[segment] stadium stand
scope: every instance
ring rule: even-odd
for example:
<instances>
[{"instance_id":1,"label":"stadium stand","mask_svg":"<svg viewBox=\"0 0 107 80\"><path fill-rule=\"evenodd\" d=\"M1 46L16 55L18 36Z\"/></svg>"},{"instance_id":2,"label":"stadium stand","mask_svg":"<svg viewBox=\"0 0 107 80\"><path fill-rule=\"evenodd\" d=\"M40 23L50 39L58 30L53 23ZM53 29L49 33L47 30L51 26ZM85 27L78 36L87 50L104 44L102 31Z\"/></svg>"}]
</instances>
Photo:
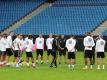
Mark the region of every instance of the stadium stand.
<instances>
[{"instance_id":1,"label":"stadium stand","mask_svg":"<svg viewBox=\"0 0 107 80\"><path fill-rule=\"evenodd\" d=\"M0 0L0 31L6 28L6 27L19 19L23 16L27 14L27 13L31 11L40 4L44 1L46 0Z\"/></svg>"},{"instance_id":2,"label":"stadium stand","mask_svg":"<svg viewBox=\"0 0 107 80\"><path fill-rule=\"evenodd\" d=\"M102 35L107 36L107 30L105 30L102 34Z\"/></svg>"},{"instance_id":3,"label":"stadium stand","mask_svg":"<svg viewBox=\"0 0 107 80\"><path fill-rule=\"evenodd\" d=\"M97 5L96 7L96 4L92 6L71 6L73 5L65 6L69 3L69 4L73 2L72 1L76 3L72 3L75 4L77 4L76 1L80 1L78 0L69 0L69 2L68 1L68 0L67 1L67 3L65 2L66 0L59 0L59 1L57 0L54 4L42 12L38 15L34 17L24 24L20 26L20 27L15 30L16 33L20 33L20 32L24 34L27 34L31 32L34 34L37 34L41 32L46 35L51 32L51 33L56 34L63 34L67 35L71 34L80 35L84 35L85 32L90 31L91 31L97 27L107 16L107 6L99 5L101 6ZM89 0L91 3L91 1L95 1L97 3L102 1L99 0ZM80 0L81 1L86 2L86 0ZM106 0L102 0L103 3ZM66 5L62 5L62 4L66 4Z\"/></svg>"},{"instance_id":4,"label":"stadium stand","mask_svg":"<svg viewBox=\"0 0 107 80\"><path fill-rule=\"evenodd\" d=\"M64 0L56 0L56 4L67 4L65 3L70 4L85 4L89 3L87 4L92 3L101 3L99 4L103 3L107 3L107 0L66 0L68 1Z\"/></svg>"},{"instance_id":5,"label":"stadium stand","mask_svg":"<svg viewBox=\"0 0 107 80\"><path fill-rule=\"evenodd\" d=\"M13 31L17 33L22 33L27 35L28 34L32 32L33 34L37 34L41 32L45 35L46 35L49 33L57 34L61 34L70 35L68 34L83 35L85 32L90 31L91 31L97 27L101 22L107 18L107 1L105 0L69 0L56 0L55 2L46 9L39 14L35 16L24 24L23 24ZM44 1L47 1L45 0L0 0L0 31L4 29L9 25L16 21L25 15L39 5ZM106 31L104 33L106 36Z\"/></svg>"}]
</instances>

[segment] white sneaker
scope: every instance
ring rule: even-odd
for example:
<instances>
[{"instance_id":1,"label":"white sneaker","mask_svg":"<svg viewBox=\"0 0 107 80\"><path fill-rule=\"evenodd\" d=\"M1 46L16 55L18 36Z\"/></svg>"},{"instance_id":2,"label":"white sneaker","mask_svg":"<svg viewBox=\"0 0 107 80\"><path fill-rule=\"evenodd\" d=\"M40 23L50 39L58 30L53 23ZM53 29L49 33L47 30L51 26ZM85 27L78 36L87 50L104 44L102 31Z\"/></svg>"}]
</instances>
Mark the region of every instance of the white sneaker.
<instances>
[{"instance_id":1,"label":"white sneaker","mask_svg":"<svg viewBox=\"0 0 107 80\"><path fill-rule=\"evenodd\" d=\"M97 68L97 70L100 70L100 68Z\"/></svg>"},{"instance_id":2,"label":"white sneaker","mask_svg":"<svg viewBox=\"0 0 107 80\"><path fill-rule=\"evenodd\" d=\"M73 71L75 66L74 65L70 65L72 66L72 69Z\"/></svg>"},{"instance_id":3,"label":"white sneaker","mask_svg":"<svg viewBox=\"0 0 107 80\"><path fill-rule=\"evenodd\" d=\"M68 68L71 69L71 65L68 65Z\"/></svg>"},{"instance_id":4,"label":"white sneaker","mask_svg":"<svg viewBox=\"0 0 107 80\"><path fill-rule=\"evenodd\" d=\"M83 68L84 70L89 69L84 67L85 68Z\"/></svg>"},{"instance_id":5,"label":"white sneaker","mask_svg":"<svg viewBox=\"0 0 107 80\"><path fill-rule=\"evenodd\" d=\"M26 63L27 67L29 67L31 65L28 63Z\"/></svg>"},{"instance_id":6,"label":"white sneaker","mask_svg":"<svg viewBox=\"0 0 107 80\"><path fill-rule=\"evenodd\" d=\"M93 66L91 64L90 69L93 69Z\"/></svg>"},{"instance_id":7,"label":"white sneaker","mask_svg":"<svg viewBox=\"0 0 107 80\"><path fill-rule=\"evenodd\" d=\"M33 68L35 68L35 63L32 63Z\"/></svg>"},{"instance_id":8,"label":"white sneaker","mask_svg":"<svg viewBox=\"0 0 107 80\"><path fill-rule=\"evenodd\" d=\"M85 70L89 68L85 66L83 69Z\"/></svg>"},{"instance_id":9,"label":"white sneaker","mask_svg":"<svg viewBox=\"0 0 107 80\"><path fill-rule=\"evenodd\" d=\"M19 63L20 66L22 66L22 63Z\"/></svg>"},{"instance_id":10,"label":"white sneaker","mask_svg":"<svg viewBox=\"0 0 107 80\"><path fill-rule=\"evenodd\" d=\"M10 63L6 63L6 66L10 66Z\"/></svg>"},{"instance_id":11,"label":"white sneaker","mask_svg":"<svg viewBox=\"0 0 107 80\"><path fill-rule=\"evenodd\" d=\"M19 68L20 67L19 64L16 64L16 68Z\"/></svg>"},{"instance_id":12,"label":"white sneaker","mask_svg":"<svg viewBox=\"0 0 107 80\"><path fill-rule=\"evenodd\" d=\"M105 69L105 65L104 64L102 69L104 70Z\"/></svg>"},{"instance_id":13,"label":"white sneaker","mask_svg":"<svg viewBox=\"0 0 107 80\"><path fill-rule=\"evenodd\" d=\"M102 69L104 70L106 68L103 67Z\"/></svg>"}]
</instances>

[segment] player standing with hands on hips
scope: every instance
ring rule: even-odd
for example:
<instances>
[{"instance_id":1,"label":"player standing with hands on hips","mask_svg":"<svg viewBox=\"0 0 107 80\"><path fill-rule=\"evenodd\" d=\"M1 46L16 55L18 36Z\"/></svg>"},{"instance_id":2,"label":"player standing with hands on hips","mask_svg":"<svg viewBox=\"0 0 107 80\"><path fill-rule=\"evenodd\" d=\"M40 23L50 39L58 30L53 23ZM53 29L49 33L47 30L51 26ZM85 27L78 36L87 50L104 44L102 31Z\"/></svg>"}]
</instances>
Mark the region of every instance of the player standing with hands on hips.
<instances>
[{"instance_id":1,"label":"player standing with hands on hips","mask_svg":"<svg viewBox=\"0 0 107 80\"><path fill-rule=\"evenodd\" d=\"M40 33L38 39L37 37L35 42L36 48L36 64L38 64L38 59L40 54L41 60L41 64L43 64L43 57L44 45L44 38L42 37L42 33Z\"/></svg>"},{"instance_id":2,"label":"player standing with hands on hips","mask_svg":"<svg viewBox=\"0 0 107 80\"><path fill-rule=\"evenodd\" d=\"M97 54L97 65L98 65L97 69L100 69L101 64L102 65L102 69L105 69L104 60L105 56L104 51L105 45L105 41L101 35L99 35L97 42L96 40L96 45L95 49Z\"/></svg>"},{"instance_id":3,"label":"player standing with hands on hips","mask_svg":"<svg viewBox=\"0 0 107 80\"><path fill-rule=\"evenodd\" d=\"M54 38L53 37L52 33L50 33L49 36L50 37L46 39L47 52L47 59L46 63L50 62L49 61L49 56L52 55L52 43Z\"/></svg>"},{"instance_id":4,"label":"player standing with hands on hips","mask_svg":"<svg viewBox=\"0 0 107 80\"><path fill-rule=\"evenodd\" d=\"M76 59L75 52L76 40L74 39L74 35L70 35L72 36L66 41L66 47L68 51L68 67L69 69L74 69L74 68L75 64L74 66L75 62L75 57ZM71 67L72 67L73 68L71 68Z\"/></svg>"},{"instance_id":5,"label":"player standing with hands on hips","mask_svg":"<svg viewBox=\"0 0 107 80\"><path fill-rule=\"evenodd\" d=\"M92 49L95 45L93 37L92 37L90 32L88 32L87 31L86 36L84 39L83 44L85 49L84 50L85 54L84 52L85 63L85 67L82 69L88 69L88 68L92 69L92 67L90 59L92 59L92 54L93 56Z\"/></svg>"},{"instance_id":6,"label":"player standing with hands on hips","mask_svg":"<svg viewBox=\"0 0 107 80\"><path fill-rule=\"evenodd\" d=\"M32 67L35 67L34 59L33 54L33 49L32 51L33 45L33 37L30 33L28 36L28 38L25 44L26 53L26 57L27 61L26 59L28 68L30 66L29 61L30 58L32 62Z\"/></svg>"}]
</instances>

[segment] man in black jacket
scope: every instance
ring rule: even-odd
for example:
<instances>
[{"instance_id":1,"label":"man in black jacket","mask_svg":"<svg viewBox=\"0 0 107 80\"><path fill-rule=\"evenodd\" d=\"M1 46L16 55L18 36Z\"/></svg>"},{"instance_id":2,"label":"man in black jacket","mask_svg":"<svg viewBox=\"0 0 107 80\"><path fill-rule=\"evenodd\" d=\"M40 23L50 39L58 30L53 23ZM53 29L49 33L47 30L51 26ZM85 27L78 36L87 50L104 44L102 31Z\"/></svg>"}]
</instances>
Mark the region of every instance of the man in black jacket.
<instances>
[{"instance_id":1,"label":"man in black jacket","mask_svg":"<svg viewBox=\"0 0 107 80\"><path fill-rule=\"evenodd\" d=\"M59 64L61 64L62 58L62 54L64 57L65 63L66 65L66 38L65 40L64 35L61 35L61 38L59 40L59 47L58 45L59 49Z\"/></svg>"},{"instance_id":2,"label":"man in black jacket","mask_svg":"<svg viewBox=\"0 0 107 80\"><path fill-rule=\"evenodd\" d=\"M57 67L57 55L58 51L57 53L58 49L58 36L56 36L53 41L52 44L52 55L53 57L50 67L53 67L53 63L56 69Z\"/></svg>"}]
</instances>

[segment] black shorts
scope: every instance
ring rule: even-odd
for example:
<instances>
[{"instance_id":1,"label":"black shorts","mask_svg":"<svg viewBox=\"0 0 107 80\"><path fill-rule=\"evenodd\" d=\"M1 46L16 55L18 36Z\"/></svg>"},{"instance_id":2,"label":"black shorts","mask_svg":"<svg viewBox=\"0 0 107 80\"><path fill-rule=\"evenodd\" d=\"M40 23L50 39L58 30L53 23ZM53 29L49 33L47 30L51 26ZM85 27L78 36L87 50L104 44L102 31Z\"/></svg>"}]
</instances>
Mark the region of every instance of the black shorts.
<instances>
[{"instance_id":1,"label":"black shorts","mask_svg":"<svg viewBox=\"0 0 107 80\"><path fill-rule=\"evenodd\" d=\"M7 56L12 56L13 54L12 50L10 49L12 48L6 48L6 52Z\"/></svg>"},{"instance_id":2,"label":"black shorts","mask_svg":"<svg viewBox=\"0 0 107 80\"><path fill-rule=\"evenodd\" d=\"M75 52L68 52L68 59L75 59L76 57L75 56Z\"/></svg>"},{"instance_id":3,"label":"black shorts","mask_svg":"<svg viewBox=\"0 0 107 80\"><path fill-rule=\"evenodd\" d=\"M50 55L52 55L52 49L48 49L47 52L48 57Z\"/></svg>"},{"instance_id":4,"label":"black shorts","mask_svg":"<svg viewBox=\"0 0 107 80\"><path fill-rule=\"evenodd\" d=\"M105 53L103 52L97 52L97 58L105 58Z\"/></svg>"},{"instance_id":5,"label":"black shorts","mask_svg":"<svg viewBox=\"0 0 107 80\"><path fill-rule=\"evenodd\" d=\"M65 56L66 54L66 50L59 50L59 55L62 56L62 55Z\"/></svg>"},{"instance_id":6,"label":"black shorts","mask_svg":"<svg viewBox=\"0 0 107 80\"><path fill-rule=\"evenodd\" d=\"M36 51L38 57L39 55L43 56L43 49L37 49Z\"/></svg>"},{"instance_id":7,"label":"black shorts","mask_svg":"<svg viewBox=\"0 0 107 80\"><path fill-rule=\"evenodd\" d=\"M57 57L57 51L56 50L52 50L52 55L53 57Z\"/></svg>"},{"instance_id":8,"label":"black shorts","mask_svg":"<svg viewBox=\"0 0 107 80\"><path fill-rule=\"evenodd\" d=\"M14 53L14 57L19 57L20 55L20 51L19 50L15 50Z\"/></svg>"},{"instance_id":9,"label":"black shorts","mask_svg":"<svg viewBox=\"0 0 107 80\"><path fill-rule=\"evenodd\" d=\"M31 57L32 59L33 55L32 52L26 52L26 57Z\"/></svg>"},{"instance_id":10,"label":"black shorts","mask_svg":"<svg viewBox=\"0 0 107 80\"><path fill-rule=\"evenodd\" d=\"M7 51L1 51L1 55L3 56L7 55L6 52Z\"/></svg>"},{"instance_id":11,"label":"black shorts","mask_svg":"<svg viewBox=\"0 0 107 80\"><path fill-rule=\"evenodd\" d=\"M92 50L85 50L84 57L85 58L92 58L93 55Z\"/></svg>"}]
</instances>

